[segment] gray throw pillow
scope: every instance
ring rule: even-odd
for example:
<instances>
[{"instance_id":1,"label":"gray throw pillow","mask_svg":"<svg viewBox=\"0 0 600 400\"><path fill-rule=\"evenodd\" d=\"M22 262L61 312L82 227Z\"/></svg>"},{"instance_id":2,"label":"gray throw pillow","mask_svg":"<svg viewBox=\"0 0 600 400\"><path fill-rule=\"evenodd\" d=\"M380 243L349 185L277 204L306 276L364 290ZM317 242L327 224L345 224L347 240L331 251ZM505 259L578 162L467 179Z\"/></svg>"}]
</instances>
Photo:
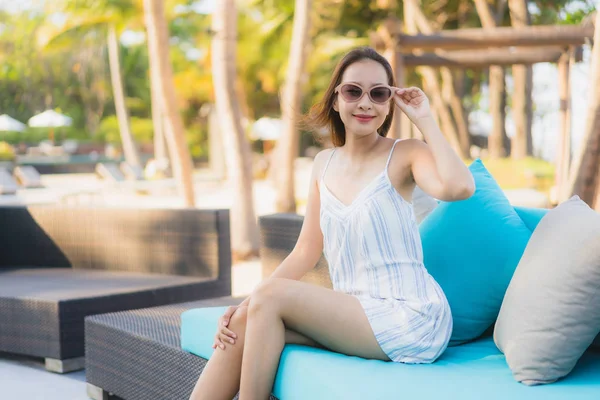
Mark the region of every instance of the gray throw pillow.
<instances>
[{"instance_id":1,"label":"gray throw pillow","mask_svg":"<svg viewBox=\"0 0 600 400\"><path fill-rule=\"evenodd\" d=\"M574 196L546 214L534 231L507 289L494 330L494 340L499 350L505 354L507 362L516 380L528 385L551 383L569 374L579 359L600 331L600 214L594 211L578 197Z\"/></svg>"}]
</instances>

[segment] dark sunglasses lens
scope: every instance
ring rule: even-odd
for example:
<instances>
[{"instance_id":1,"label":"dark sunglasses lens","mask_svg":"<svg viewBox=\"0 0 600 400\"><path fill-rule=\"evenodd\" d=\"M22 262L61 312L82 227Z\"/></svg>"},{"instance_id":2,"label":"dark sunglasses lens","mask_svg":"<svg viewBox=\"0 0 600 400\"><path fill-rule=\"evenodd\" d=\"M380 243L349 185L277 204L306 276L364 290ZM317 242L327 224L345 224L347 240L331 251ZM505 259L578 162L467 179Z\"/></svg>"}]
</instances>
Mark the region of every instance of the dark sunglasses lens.
<instances>
[{"instance_id":1,"label":"dark sunglasses lens","mask_svg":"<svg viewBox=\"0 0 600 400\"><path fill-rule=\"evenodd\" d=\"M382 103L387 101L391 96L391 91L389 88L383 87L379 87L371 90L370 93L371 97L374 102Z\"/></svg>"},{"instance_id":2,"label":"dark sunglasses lens","mask_svg":"<svg viewBox=\"0 0 600 400\"><path fill-rule=\"evenodd\" d=\"M360 87L353 85L347 84L349 85L343 85L341 88L341 92L345 99L349 101L353 101L357 100L361 97L362 93L362 89Z\"/></svg>"}]
</instances>

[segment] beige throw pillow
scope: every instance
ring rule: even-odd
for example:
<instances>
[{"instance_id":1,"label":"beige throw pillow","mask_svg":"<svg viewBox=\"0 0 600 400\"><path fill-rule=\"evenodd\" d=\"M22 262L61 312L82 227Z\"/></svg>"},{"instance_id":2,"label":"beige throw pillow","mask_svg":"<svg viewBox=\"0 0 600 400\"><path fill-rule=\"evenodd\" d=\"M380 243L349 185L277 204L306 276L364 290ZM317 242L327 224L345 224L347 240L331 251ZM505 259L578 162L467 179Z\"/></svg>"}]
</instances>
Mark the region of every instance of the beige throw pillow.
<instances>
[{"instance_id":1,"label":"beige throw pillow","mask_svg":"<svg viewBox=\"0 0 600 400\"><path fill-rule=\"evenodd\" d=\"M570 373L581 356L600 331L600 216L578 197L574 196L545 215L533 233L506 292L494 330L494 340L499 349L505 354L507 362L516 380L528 385L540 384L553 382Z\"/></svg>"}]
</instances>

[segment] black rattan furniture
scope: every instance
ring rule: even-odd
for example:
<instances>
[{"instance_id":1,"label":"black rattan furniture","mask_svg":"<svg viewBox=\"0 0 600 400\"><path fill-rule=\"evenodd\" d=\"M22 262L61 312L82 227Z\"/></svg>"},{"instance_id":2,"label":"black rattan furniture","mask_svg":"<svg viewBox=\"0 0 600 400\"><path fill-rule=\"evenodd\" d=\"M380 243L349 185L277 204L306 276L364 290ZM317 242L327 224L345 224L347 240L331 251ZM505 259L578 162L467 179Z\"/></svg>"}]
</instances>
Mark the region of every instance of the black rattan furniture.
<instances>
[{"instance_id":1,"label":"black rattan furniture","mask_svg":"<svg viewBox=\"0 0 600 400\"><path fill-rule=\"evenodd\" d=\"M261 237L260 244L260 253L263 277L269 277L290 253L293 249L298 239L304 218L302 215L289 213L278 213L276 214L266 215L259 218L260 233ZM322 255L314 269L310 270L301 280L305 282L329 288L332 288L327 262Z\"/></svg>"},{"instance_id":2,"label":"black rattan furniture","mask_svg":"<svg viewBox=\"0 0 600 400\"><path fill-rule=\"evenodd\" d=\"M0 351L46 358L46 368L59 373L84 368L84 317L90 315L142 308L231 295L231 265L229 215L227 210L205 210L189 209L167 210L34 206L30 207L0 207L0 339Z\"/></svg>"},{"instance_id":3,"label":"black rattan furniture","mask_svg":"<svg viewBox=\"0 0 600 400\"><path fill-rule=\"evenodd\" d=\"M202 358L181 350L180 340L180 314L188 309L239 304L243 299L224 297L175 305L86 317L85 325L86 335L86 376L88 397L97 400L117 399L136 400L158 399L165 400L181 400L188 399L199 376L207 361Z\"/></svg>"},{"instance_id":4,"label":"black rattan furniture","mask_svg":"<svg viewBox=\"0 0 600 400\"><path fill-rule=\"evenodd\" d=\"M244 300L227 297L175 305L86 317L86 379L88 383L88 396L96 400L116 399L135 400L149 399L174 400L188 399L199 376L207 361L202 358L182 350L180 340L181 329L180 314L188 309L236 304ZM295 244L304 218L296 214L276 214L259 217L261 240L261 260L263 276L268 276L290 252ZM309 272L302 280L331 288L327 263L323 257L315 269ZM213 331L197 333L214 335Z\"/></svg>"}]
</instances>

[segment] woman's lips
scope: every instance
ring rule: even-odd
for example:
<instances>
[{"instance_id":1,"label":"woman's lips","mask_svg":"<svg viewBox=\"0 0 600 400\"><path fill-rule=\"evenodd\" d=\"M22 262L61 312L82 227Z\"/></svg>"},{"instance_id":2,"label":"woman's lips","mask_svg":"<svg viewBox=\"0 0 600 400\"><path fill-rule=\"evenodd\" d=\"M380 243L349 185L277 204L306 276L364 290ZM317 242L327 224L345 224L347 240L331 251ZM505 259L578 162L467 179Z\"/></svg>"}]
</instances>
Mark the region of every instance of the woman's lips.
<instances>
[{"instance_id":1,"label":"woman's lips","mask_svg":"<svg viewBox=\"0 0 600 400\"><path fill-rule=\"evenodd\" d=\"M374 116L362 115L354 115L355 118L360 122L368 122L375 118Z\"/></svg>"}]
</instances>

